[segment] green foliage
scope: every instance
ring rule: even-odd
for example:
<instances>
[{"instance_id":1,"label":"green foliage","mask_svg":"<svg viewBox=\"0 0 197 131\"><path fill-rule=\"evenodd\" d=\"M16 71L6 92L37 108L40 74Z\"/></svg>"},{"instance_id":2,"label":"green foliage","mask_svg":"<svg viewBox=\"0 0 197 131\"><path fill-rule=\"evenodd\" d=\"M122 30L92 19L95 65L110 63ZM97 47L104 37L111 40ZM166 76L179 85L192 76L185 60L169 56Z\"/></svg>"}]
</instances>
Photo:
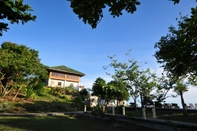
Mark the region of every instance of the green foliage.
<instances>
[{"instance_id":1,"label":"green foliage","mask_svg":"<svg viewBox=\"0 0 197 131\"><path fill-rule=\"evenodd\" d=\"M116 114L123 114L123 107L125 106L122 105L120 105L116 107L115 110Z\"/></svg>"},{"instance_id":2,"label":"green foliage","mask_svg":"<svg viewBox=\"0 0 197 131\"><path fill-rule=\"evenodd\" d=\"M102 107L98 105L94 107L91 113L93 116L98 117L96 116L103 117L104 117L104 113Z\"/></svg>"},{"instance_id":3,"label":"green foliage","mask_svg":"<svg viewBox=\"0 0 197 131\"><path fill-rule=\"evenodd\" d=\"M169 97L172 97L167 95L170 90L174 88L175 81L173 77L169 75L167 76L165 76L162 72L162 76L157 79L157 83L156 87L155 98L156 102L158 105L158 107L160 107L159 105L163 102L164 102L165 99Z\"/></svg>"},{"instance_id":4,"label":"green foliage","mask_svg":"<svg viewBox=\"0 0 197 131\"><path fill-rule=\"evenodd\" d=\"M79 90L79 94L83 97L81 98L85 99L85 97L87 97L89 93L88 92L86 88L82 89L80 92Z\"/></svg>"},{"instance_id":5,"label":"green foliage","mask_svg":"<svg viewBox=\"0 0 197 131\"><path fill-rule=\"evenodd\" d=\"M100 78L97 78L95 82L93 84L92 91L92 95L95 95L101 98L101 99L105 99L105 91L103 89L106 85L106 84L105 80L99 77Z\"/></svg>"},{"instance_id":6,"label":"green foliage","mask_svg":"<svg viewBox=\"0 0 197 131\"><path fill-rule=\"evenodd\" d=\"M67 95L60 95L59 97L63 99L68 100L68 99Z\"/></svg>"},{"instance_id":7,"label":"green foliage","mask_svg":"<svg viewBox=\"0 0 197 131\"><path fill-rule=\"evenodd\" d=\"M38 80L38 82L37 83L33 83L36 81L32 81L34 82L28 85L28 86L32 88L35 92L36 94L40 96L41 95L45 95L46 91L45 93L44 84L44 83Z\"/></svg>"},{"instance_id":8,"label":"green foliage","mask_svg":"<svg viewBox=\"0 0 197 131\"><path fill-rule=\"evenodd\" d=\"M25 96L28 100L30 98L35 99L36 98L36 94L33 88L26 88L26 91Z\"/></svg>"},{"instance_id":9,"label":"green foliage","mask_svg":"<svg viewBox=\"0 0 197 131\"><path fill-rule=\"evenodd\" d=\"M84 100L79 96L75 96L74 99L73 97L71 101L73 106L78 108L78 110L82 110L84 105Z\"/></svg>"},{"instance_id":10,"label":"green foliage","mask_svg":"<svg viewBox=\"0 0 197 131\"><path fill-rule=\"evenodd\" d=\"M93 85L92 90L92 95L96 95L97 96L101 99L105 100L106 104L110 101L110 100L115 99L119 101L123 100L127 100L129 99L129 95L128 90L124 87L126 87L125 84L117 81L112 81L106 84L105 79L104 81L101 77L97 78Z\"/></svg>"},{"instance_id":11,"label":"green foliage","mask_svg":"<svg viewBox=\"0 0 197 131\"><path fill-rule=\"evenodd\" d=\"M59 87L51 87L50 93L55 96L58 96L60 94L65 94L65 88Z\"/></svg>"},{"instance_id":12,"label":"green foliage","mask_svg":"<svg viewBox=\"0 0 197 131\"><path fill-rule=\"evenodd\" d=\"M35 50L27 47L24 45L20 45L13 43L9 42L5 42L1 45L0 52L0 86L1 90L0 94L2 97L6 95L12 89L18 87L18 85L27 85L32 83L34 84L40 81L45 80L46 80L48 73L46 69L47 69L47 67L40 63L40 59L38 57L38 51Z\"/></svg>"},{"instance_id":13,"label":"green foliage","mask_svg":"<svg viewBox=\"0 0 197 131\"><path fill-rule=\"evenodd\" d=\"M62 87L64 88L60 87L49 87L50 89L49 93L60 98L62 98L66 100L70 99L68 97L68 95L74 96L72 97L77 96L79 96L79 92L71 86L67 86L69 87Z\"/></svg>"},{"instance_id":14,"label":"green foliage","mask_svg":"<svg viewBox=\"0 0 197 131\"><path fill-rule=\"evenodd\" d=\"M9 107L9 103L5 102L2 104L2 108L4 108L4 109Z\"/></svg>"},{"instance_id":15,"label":"green foliage","mask_svg":"<svg viewBox=\"0 0 197 131\"><path fill-rule=\"evenodd\" d=\"M152 74L149 69L145 70L140 70L137 61L129 59L128 60L127 62L120 62L114 58L116 57L114 56L109 56L109 58L111 61L108 67L103 68L106 69L109 67L113 68L114 69L114 73L112 74L106 73L111 76L114 80L123 85L121 90L125 90L125 94L127 90L131 92L130 93L131 96L134 100L135 105L136 105L136 101L138 97L140 97L141 103L142 106L147 104L150 101L154 99L154 94L150 93L154 90L156 83L156 76L153 72ZM129 54L131 50L129 50L129 52L125 55L129 55ZM121 87L120 85L117 87ZM125 88L127 89L124 89Z\"/></svg>"},{"instance_id":16,"label":"green foliage","mask_svg":"<svg viewBox=\"0 0 197 131\"><path fill-rule=\"evenodd\" d=\"M71 86L65 87L65 94L70 95L78 95L78 91L75 89L74 89L73 85L69 85Z\"/></svg>"},{"instance_id":17,"label":"green foliage","mask_svg":"<svg viewBox=\"0 0 197 131\"><path fill-rule=\"evenodd\" d=\"M196 72L197 64L197 59L196 55L197 49L197 44L196 46L197 41L196 36L197 38L197 7L191 9L191 15L190 17L186 16L182 17L178 21L178 28L173 27L169 27L169 32L166 36L162 36L159 41L155 44L155 48L158 49L155 54L158 63L161 63L165 70L169 72L178 78L178 77L188 75L189 73L190 80L194 80L195 84L196 83L196 79L197 71Z\"/></svg>"},{"instance_id":18,"label":"green foliage","mask_svg":"<svg viewBox=\"0 0 197 131\"><path fill-rule=\"evenodd\" d=\"M34 21L36 18L36 16L34 16L28 12L31 11L32 11L31 6L30 6L27 4L23 4L23 0L0 0L0 20L4 20L6 19L12 24L17 23L17 25L20 21L23 24L28 22L29 21ZM8 27L8 23L2 22L0 22L0 36L2 36L3 32L3 31L7 31L9 29Z\"/></svg>"},{"instance_id":19,"label":"green foliage","mask_svg":"<svg viewBox=\"0 0 197 131\"><path fill-rule=\"evenodd\" d=\"M109 12L112 16L114 19L114 17L118 17L122 15L123 15L124 10L126 13L130 13L132 14L137 10L137 6L141 4L139 1L140 0L69 0L71 4L70 3L70 7L74 10L72 11L77 15L79 19L83 19L82 20L85 24L88 23L92 28L96 28L97 24L101 21L104 15L103 14L105 8L107 8ZM178 4L180 0L169 0L175 3L173 4Z\"/></svg>"},{"instance_id":20,"label":"green foliage","mask_svg":"<svg viewBox=\"0 0 197 131\"><path fill-rule=\"evenodd\" d=\"M103 17L103 9L107 6L109 7L109 11L110 13L113 17L117 17L123 14L123 10L124 10L129 13L134 13L136 10L137 8L135 7L141 3L137 1L139 0L120 0L116 1L112 0L75 0L70 0L71 4L71 8L73 8L73 12L78 15L79 19L83 19L82 20L85 24L87 23L91 25L93 27L91 28L96 28L97 25Z\"/></svg>"},{"instance_id":21,"label":"green foliage","mask_svg":"<svg viewBox=\"0 0 197 131\"><path fill-rule=\"evenodd\" d=\"M107 87L105 89L107 93L108 100L115 99L119 101L125 100L129 100L130 96L130 95L127 88L126 87L126 83L119 81L109 81L111 82L107 83Z\"/></svg>"}]
</instances>

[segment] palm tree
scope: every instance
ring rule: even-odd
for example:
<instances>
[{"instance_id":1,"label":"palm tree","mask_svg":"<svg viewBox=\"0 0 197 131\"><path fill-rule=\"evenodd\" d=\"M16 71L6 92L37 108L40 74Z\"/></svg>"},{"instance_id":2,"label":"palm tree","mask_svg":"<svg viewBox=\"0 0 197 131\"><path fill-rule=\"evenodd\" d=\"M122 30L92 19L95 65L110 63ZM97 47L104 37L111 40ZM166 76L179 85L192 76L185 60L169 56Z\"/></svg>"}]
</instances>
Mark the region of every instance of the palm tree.
<instances>
[{"instance_id":1,"label":"palm tree","mask_svg":"<svg viewBox=\"0 0 197 131\"><path fill-rule=\"evenodd\" d=\"M178 80L176 83L176 85L174 89L174 91L178 94L176 95L180 95L181 99L181 102L183 109L184 116L185 114L187 116L188 115L185 104L183 96L183 93L188 91L187 84L184 83L183 80Z\"/></svg>"}]
</instances>

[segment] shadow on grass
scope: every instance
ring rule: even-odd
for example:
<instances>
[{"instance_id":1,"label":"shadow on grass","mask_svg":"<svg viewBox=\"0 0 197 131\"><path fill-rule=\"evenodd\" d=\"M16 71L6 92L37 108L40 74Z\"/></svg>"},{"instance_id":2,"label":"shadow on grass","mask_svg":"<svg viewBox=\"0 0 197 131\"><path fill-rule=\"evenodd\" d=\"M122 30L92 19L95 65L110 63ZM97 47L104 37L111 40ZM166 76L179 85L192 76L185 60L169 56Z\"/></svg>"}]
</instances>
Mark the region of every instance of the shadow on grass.
<instances>
[{"instance_id":1,"label":"shadow on grass","mask_svg":"<svg viewBox=\"0 0 197 131\"><path fill-rule=\"evenodd\" d=\"M79 115L75 117L73 116L64 115L66 116L49 116L29 117L18 117L14 116L10 117L11 116L4 117L0 117L0 130L4 130L25 131L71 131L124 131L140 131L144 130L149 131L155 131L153 130L138 126L123 122L110 121L97 119L90 117Z\"/></svg>"},{"instance_id":2,"label":"shadow on grass","mask_svg":"<svg viewBox=\"0 0 197 131\"><path fill-rule=\"evenodd\" d=\"M29 112L47 112L51 111L49 112L58 111L69 111L73 109L73 106L70 104L65 103L67 102L52 101L54 102L40 101L34 101L36 102L28 103L16 103L15 106L16 108Z\"/></svg>"},{"instance_id":3,"label":"shadow on grass","mask_svg":"<svg viewBox=\"0 0 197 131\"><path fill-rule=\"evenodd\" d=\"M79 129L80 125L76 125L79 127L76 127L72 124L77 123L77 118L66 116L54 116L40 117L42 116L36 117L15 117L17 116L12 117L6 116L8 117L0 117L0 130L20 130L43 131L53 131L74 130L72 131L80 129L80 127Z\"/></svg>"},{"instance_id":4,"label":"shadow on grass","mask_svg":"<svg viewBox=\"0 0 197 131\"><path fill-rule=\"evenodd\" d=\"M35 112L61 112L70 111L74 111L75 107L74 105L66 102L54 101L34 101L32 102L9 102L6 107L1 111L5 112L14 113L18 113ZM83 105L82 104L79 108L78 106L78 110L82 110L83 109Z\"/></svg>"}]
</instances>

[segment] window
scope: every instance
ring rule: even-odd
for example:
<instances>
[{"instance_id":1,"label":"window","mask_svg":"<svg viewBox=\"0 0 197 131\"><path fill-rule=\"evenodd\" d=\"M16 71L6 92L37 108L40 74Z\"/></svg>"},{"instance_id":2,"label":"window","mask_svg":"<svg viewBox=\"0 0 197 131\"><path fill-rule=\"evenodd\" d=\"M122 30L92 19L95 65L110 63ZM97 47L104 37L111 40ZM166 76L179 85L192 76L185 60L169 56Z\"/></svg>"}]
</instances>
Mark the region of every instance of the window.
<instances>
[{"instance_id":1,"label":"window","mask_svg":"<svg viewBox=\"0 0 197 131\"><path fill-rule=\"evenodd\" d=\"M66 75L62 73L52 72L52 76L57 77L64 78L65 76Z\"/></svg>"},{"instance_id":2,"label":"window","mask_svg":"<svg viewBox=\"0 0 197 131\"><path fill-rule=\"evenodd\" d=\"M59 82L58 83L58 87L61 87L61 84L63 83Z\"/></svg>"},{"instance_id":3,"label":"window","mask_svg":"<svg viewBox=\"0 0 197 131\"><path fill-rule=\"evenodd\" d=\"M69 79L73 79L78 80L78 76L72 75L67 75L68 80Z\"/></svg>"}]
</instances>

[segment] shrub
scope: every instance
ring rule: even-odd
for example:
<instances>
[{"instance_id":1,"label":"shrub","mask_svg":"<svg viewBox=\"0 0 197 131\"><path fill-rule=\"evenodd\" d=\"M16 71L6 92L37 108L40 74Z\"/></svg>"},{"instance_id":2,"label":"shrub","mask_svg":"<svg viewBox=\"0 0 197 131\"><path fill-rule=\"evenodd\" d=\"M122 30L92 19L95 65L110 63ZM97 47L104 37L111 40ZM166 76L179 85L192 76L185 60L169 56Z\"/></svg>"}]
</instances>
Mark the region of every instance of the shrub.
<instances>
[{"instance_id":1,"label":"shrub","mask_svg":"<svg viewBox=\"0 0 197 131\"><path fill-rule=\"evenodd\" d=\"M38 84L31 86L33 87L33 91L34 89L36 94L37 92L37 95L43 94L42 93L44 87L44 83L40 81L39 83L38 81Z\"/></svg>"},{"instance_id":2,"label":"shrub","mask_svg":"<svg viewBox=\"0 0 197 131\"><path fill-rule=\"evenodd\" d=\"M31 98L35 99L36 95L36 94L33 88L27 88L26 90L25 97L27 98Z\"/></svg>"},{"instance_id":3,"label":"shrub","mask_svg":"<svg viewBox=\"0 0 197 131\"><path fill-rule=\"evenodd\" d=\"M60 95L60 98L67 100L68 100L68 97L65 95Z\"/></svg>"},{"instance_id":4,"label":"shrub","mask_svg":"<svg viewBox=\"0 0 197 131\"><path fill-rule=\"evenodd\" d=\"M51 87L50 94L57 96L57 94L65 94L65 89L61 87Z\"/></svg>"},{"instance_id":5,"label":"shrub","mask_svg":"<svg viewBox=\"0 0 197 131\"><path fill-rule=\"evenodd\" d=\"M122 114L123 112L123 107L125 106L121 105L115 108L117 114Z\"/></svg>"},{"instance_id":6,"label":"shrub","mask_svg":"<svg viewBox=\"0 0 197 131\"><path fill-rule=\"evenodd\" d=\"M94 107L91 113L93 115L96 117L98 116L103 117L104 117L104 113L102 107L98 105Z\"/></svg>"}]
</instances>

